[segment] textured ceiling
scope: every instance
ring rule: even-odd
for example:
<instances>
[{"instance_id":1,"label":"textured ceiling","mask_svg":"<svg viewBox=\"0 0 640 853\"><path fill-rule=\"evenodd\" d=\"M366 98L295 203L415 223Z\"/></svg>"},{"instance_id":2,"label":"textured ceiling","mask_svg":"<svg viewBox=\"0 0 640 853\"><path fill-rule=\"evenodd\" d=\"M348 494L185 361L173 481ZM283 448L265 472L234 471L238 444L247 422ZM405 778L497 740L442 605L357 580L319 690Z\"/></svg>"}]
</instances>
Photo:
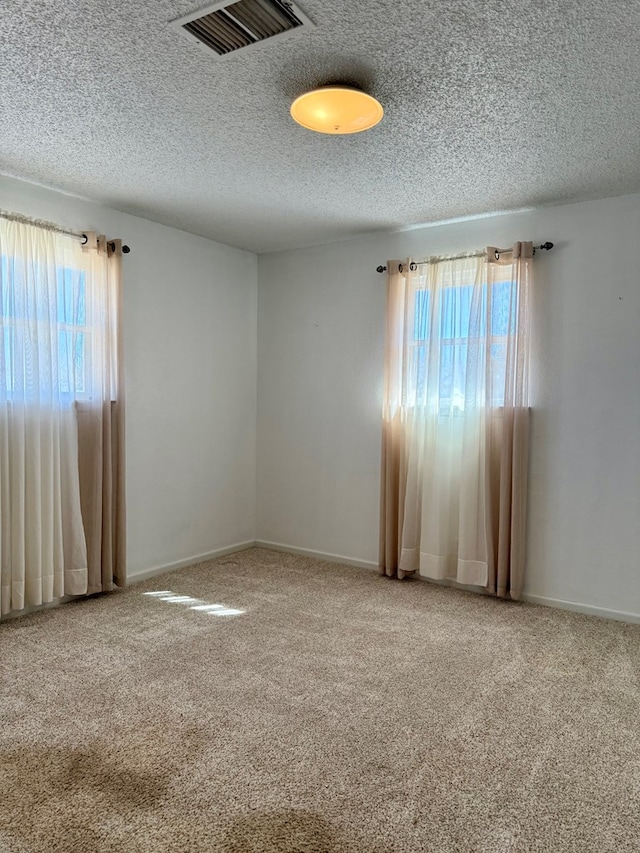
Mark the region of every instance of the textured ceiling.
<instances>
[{"instance_id":1,"label":"textured ceiling","mask_svg":"<svg viewBox=\"0 0 640 853\"><path fill-rule=\"evenodd\" d=\"M640 4L635 0L320 0L299 0L315 27L220 61L167 23L202 6L204 0L3 0L0 21L0 170L258 253L339 240L362 234L462 216L640 191ZM309 86L339 80L358 82L383 103L386 117L374 130L344 138L307 132L290 121L289 102Z\"/></svg>"}]
</instances>

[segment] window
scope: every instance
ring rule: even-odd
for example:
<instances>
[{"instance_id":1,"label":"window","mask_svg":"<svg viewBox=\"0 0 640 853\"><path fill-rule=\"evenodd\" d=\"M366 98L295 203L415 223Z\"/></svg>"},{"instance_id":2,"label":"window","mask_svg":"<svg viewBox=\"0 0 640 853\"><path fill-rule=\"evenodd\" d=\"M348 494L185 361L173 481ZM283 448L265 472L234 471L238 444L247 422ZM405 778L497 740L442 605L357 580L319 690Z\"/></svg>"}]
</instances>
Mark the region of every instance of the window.
<instances>
[{"instance_id":1,"label":"window","mask_svg":"<svg viewBox=\"0 0 640 853\"><path fill-rule=\"evenodd\" d=\"M468 375L485 360L478 351L486 348L490 364L491 388L487 390L487 398L493 406L503 406L508 338L515 334L517 310L517 289L510 279L491 284L453 283L436 291L429 289L426 275L416 276L410 299L410 318L409 361L404 401L407 406L434 405L442 416L461 414L478 396L478 382L467 383ZM489 333L486 328L488 315L491 319ZM466 390L473 388L473 400Z\"/></svg>"},{"instance_id":2,"label":"window","mask_svg":"<svg viewBox=\"0 0 640 853\"><path fill-rule=\"evenodd\" d=\"M2 343L0 350L0 397L10 400L18 397L22 400L55 398L68 403L86 397L90 384L88 374L90 367L90 330L87 326L86 293L86 274L84 270L26 262L14 257L3 256L0 260L0 323Z\"/></svg>"}]
</instances>

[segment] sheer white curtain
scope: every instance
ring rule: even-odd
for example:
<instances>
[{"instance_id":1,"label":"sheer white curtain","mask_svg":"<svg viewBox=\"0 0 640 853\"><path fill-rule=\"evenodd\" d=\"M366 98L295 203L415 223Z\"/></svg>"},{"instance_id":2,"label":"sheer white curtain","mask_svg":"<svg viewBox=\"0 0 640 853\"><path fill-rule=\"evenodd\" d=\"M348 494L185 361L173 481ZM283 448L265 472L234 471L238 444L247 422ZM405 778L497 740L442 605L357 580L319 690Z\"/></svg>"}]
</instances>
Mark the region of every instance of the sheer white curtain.
<instances>
[{"instance_id":1,"label":"sheer white curtain","mask_svg":"<svg viewBox=\"0 0 640 853\"><path fill-rule=\"evenodd\" d=\"M78 595L91 590L83 508L88 496L83 494L78 425L78 406L101 409L113 397L115 372L114 325L110 322L118 300L113 288L108 288L106 272L96 275L98 248L95 238L84 251L79 240L38 225L0 218L0 614L43 603L67 594Z\"/></svg>"},{"instance_id":2,"label":"sheer white curtain","mask_svg":"<svg viewBox=\"0 0 640 853\"><path fill-rule=\"evenodd\" d=\"M416 572L427 577L481 586L501 596L519 597L523 579L528 439L528 391L529 301L532 249L530 243L519 243L509 252L499 254L493 247L481 256L450 259L436 258L424 264L389 262L381 520L381 571L392 576Z\"/></svg>"}]
</instances>

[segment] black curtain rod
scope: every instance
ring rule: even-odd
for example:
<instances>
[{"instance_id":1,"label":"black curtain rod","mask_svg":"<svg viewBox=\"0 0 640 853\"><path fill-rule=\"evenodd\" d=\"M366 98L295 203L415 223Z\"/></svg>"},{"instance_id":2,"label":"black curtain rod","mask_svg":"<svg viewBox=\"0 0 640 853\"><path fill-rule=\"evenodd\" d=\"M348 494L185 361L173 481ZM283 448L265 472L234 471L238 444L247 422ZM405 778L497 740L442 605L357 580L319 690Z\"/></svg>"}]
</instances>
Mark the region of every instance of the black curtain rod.
<instances>
[{"instance_id":1,"label":"black curtain rod","mask_svg":"<svg viewBox=\"0 0 640 853\"><path fill-rule=\"evenodd\" d=\"M553 242L547 241L546 242L533 248L534 255L536 249L547 250L547 251L551 250L554 246ZM459 258L481 256L484 252L484 251L476 253L467 253L457 256L453 256L447 259L453 260ZM377 273L382 273L388 270L386 266L381 265L376 268ZM511 251L511 249L503 249L501 250L497 250L496 255L498 256L503 253ZM410 266L413 271L416 268L419 262L412 262Z\"/></svg>"}]
</instances>

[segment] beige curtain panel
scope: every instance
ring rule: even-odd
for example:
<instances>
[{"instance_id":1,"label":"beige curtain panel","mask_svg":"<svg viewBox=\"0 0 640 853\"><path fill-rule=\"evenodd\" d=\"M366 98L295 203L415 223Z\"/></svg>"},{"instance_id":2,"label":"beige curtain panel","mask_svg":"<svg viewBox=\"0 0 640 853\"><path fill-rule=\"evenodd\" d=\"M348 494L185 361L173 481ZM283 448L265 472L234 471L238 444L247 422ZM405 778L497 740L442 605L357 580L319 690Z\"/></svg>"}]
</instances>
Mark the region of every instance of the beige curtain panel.
<instances>
[{"instance_id":1,"label":"beige curtain panel","mask_svg":"<svg viewBox=\"0 0 640 853\"><path fill-rule=\"evenodd\" d=\"M520 598L524 576L529 414L529 313L533 244L517 242L511 251L499 252L492 246L479 256L431 259L423 263L388 261L388 275L381 485L380 572L400 579L409 573L481 587L501 597Z\"/></svg>"},{"instance_id":2,"label":"beige curtain panel","mask_svg":"<svg viewBox=\"0 0 640 853\"><path fill-rule=\"evenodd\" d=\"M108 240L102 235L87 233L87 243L82 247L88 276L92 280L97 291L102 294L103 334L92 338L92 361L95 373L93 381L96 392L90 399L76 400L80 494L88 561L88 593L110 591L114 585L121 587L126 584L124 402L121 320L122 312L122 293L121 280L122 240Z\"/></svg>"},{"instance_id":3,"label":"beige curtain panel","mask_svg":"<svg viewBox=\"0 0 640 853\"><path fill-rule=\"evenodd\" d=\"M0 614L52 601L66 595L79 595L109 590L126 582L125 568L123 402L121 375L121 244L89 233L85 249L76 237L65 235L52 226L4 216L0 218L0 526Z\"/></svg>"}]
</instances>

